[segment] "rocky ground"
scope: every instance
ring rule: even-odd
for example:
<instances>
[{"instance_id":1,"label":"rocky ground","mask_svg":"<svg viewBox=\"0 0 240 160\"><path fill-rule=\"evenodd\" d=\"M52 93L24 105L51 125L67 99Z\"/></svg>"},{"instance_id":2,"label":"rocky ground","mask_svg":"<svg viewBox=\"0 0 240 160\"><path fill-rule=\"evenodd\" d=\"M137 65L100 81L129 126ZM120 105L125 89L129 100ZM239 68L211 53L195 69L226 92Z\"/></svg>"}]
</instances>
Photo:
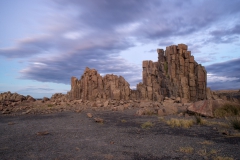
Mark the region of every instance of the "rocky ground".
<instances>
[{"instance_id":1,"label":"rocky ground","mask_svg":"<svg viewBox=\"0 0 240 160\"><path fill-rule=\"evenodd\" d=\"M39 114L35 115L31 114L18 115L10 114L12 115L0 114L0 159L80 159L172 159L222 159L226 158L233 159L239 159L240 133L230 128L225 119L203 118L205 123L201 125L194 124L190 128L178 127L173 127L167 124L171 118L190 120L195 120L194 116L182 115L170 115L166 116L148 115L144 115L140 116L136 115L138 108L134 108L122 111L100 111L86 110L77 112L69 111L65 111L46 114Z\"/></svg>"}]
</instances>

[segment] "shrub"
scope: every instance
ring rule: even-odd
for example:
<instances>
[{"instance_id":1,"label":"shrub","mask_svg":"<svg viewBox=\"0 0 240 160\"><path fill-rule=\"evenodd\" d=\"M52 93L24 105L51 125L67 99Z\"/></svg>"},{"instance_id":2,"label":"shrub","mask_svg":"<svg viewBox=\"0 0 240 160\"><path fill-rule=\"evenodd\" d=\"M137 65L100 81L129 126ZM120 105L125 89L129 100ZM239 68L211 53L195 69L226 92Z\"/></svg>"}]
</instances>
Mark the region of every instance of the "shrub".
<instances>
[{"instance_id":1,"label":"shrub","mask_svg":"<svg viewBox=\"0 0 240 160\"><path fill-rule=\"evenodd\" d=\"M53 104L48 104L48 107L53 107Z\"/></svg>"},{"instance_id":2,"label":"shrub","mask_svg":"<svg viewBox=\"0 0 240 160\"><path fill-rule=\"evenodd\" d=\"M212 145L213 143L213 142L205 140L206 141L200 142L200 144L205 145Z\"/></svg>"},{"instance_id":3,"label":"shrub","mask_svg":"<svg viewBox=\"0 0 240 160\"><path fill-rule=\"evenodd\" d=\"M223 105L223 106L219 108L214 111L214 116L216 117L220 117L218 118L223 117L232 116L236 116L240 115L240 107L239 105L235 105L228 103L226 104Z\"/></svg>"},{"instance_id":4,"label":"shrub","mask_svg":"<svg viewBox=\"0 0 240 160\"><path fill-rule=\"evenodd\" d=\"M224 157L218 156L213 159L215 160L235 160L233 158L229 157Z\"/></svg>"},{"instance_id":5,"label":"shrub","mask_svg":"<svg viewBox=\"0 0 240 160\"><path fill-rule=\"evenodd\" d=\"M191 147L180 147L179 150L180 152L187 153L191 153L195 150Z\"/></svg>"},{"instance_id":6,"label":"shrub","mask_svg":"<svg viewBox=\"0 0 240 160\"><path fill-rule=\"evenodd\" d=\"M206 123L199 114L195 114L196 125L197 124L198 124L202 125Z\"/></svg>"},{"instance_id":7,"label":"shrub","mask_svg":"<svg viewBox=\"0 0 240 160\"><path fill-rule=\"evenodd\" d=\"M235 129L240 130L240 117L232 117L227 120L229 121L231 126Z\"/></svg>"},{"instance_id":8,"label":"shrub","mask_svg":"<svg viewBox=\"0 0 240 160\"><path fill-rule=\"evenodd\" d=\"M152 110L147 110L145 114L148 115L156 115L157 113Z\"/></svg>"},{"instance_id":9,"label":"shrub","mask_svg":"<svg viewBox=\"0 0 240 160\"><path fill-rule=\"evenodd\" d=\"M121 120L122 123L126 123L127 121L124 119Z\"/></svg>"},{"instance_id":10,"label":"shrub","mask_svg":"<svg viewBox=\"0 0 240 160\"><path fill-rule=\"evenodd\" d=\"M158 117L159 121L164 121L164 117Z\"/></svg>"},{"instance_id":11,"label":"shrub","mask_svg":"<svg viewBox=\"0 0 240 160\"><path fill-rule=\"evenodd\" d=\"M171 118L171 119L167 121L167 124L171 126L172 127L179 127L188 128L192 126L193 125L193 121L191 120L186 120L182 119L178 120L180 119Z\"/></svg>"},{"instance_id":12,"label":"shrub","mask_svg":"<svg viewBox=\"0 0 240 160\"><path fill-rule=\"evenodd\" d=\"M144 129L153 127L153 123L149 121L144 123L141 125L141 129L142 127Z\"/></svg>"}]
</instances>

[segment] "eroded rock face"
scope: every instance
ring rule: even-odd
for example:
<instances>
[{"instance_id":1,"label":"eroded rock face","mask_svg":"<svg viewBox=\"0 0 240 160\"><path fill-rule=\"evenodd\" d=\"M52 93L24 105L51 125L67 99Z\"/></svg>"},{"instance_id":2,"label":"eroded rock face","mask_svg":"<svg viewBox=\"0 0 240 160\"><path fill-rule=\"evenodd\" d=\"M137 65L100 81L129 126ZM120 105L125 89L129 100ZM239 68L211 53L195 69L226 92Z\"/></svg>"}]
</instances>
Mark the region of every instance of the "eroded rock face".
<instances>
[{"instance_id":1,"label":"eroded rock face","mask_svg":"<svg viewBox=\"0 0 240 160\"><path fill-rule=\"evenodd\" d=\"M14 110L12 109L18 108L15 106L19 106L17 105L27 102L32 102L37 101L34 98L29 95L25 96L21 95L17 93L12 93L8 91L8 92L1 93L0 96L0 111L2 111L2 114L9 114Z\"/></svg>"},{"instance_id":2,"label":"eroded rock face","mask_svg":"<svg viewBox=\"0 0 240 160\"><path fill-rule=\"evenodd\" d=\"M130 89L129 84L122 76L118 77L118 76L111 74L110 76L109 74L103 77L94 69L90 69L87 67L84 72L84 73L79 81L76 77L71 77L71 90L69 93L70 98L73 99L77 99L88 100L93 101L99 99L103 99L108 100L106 99L121 100L128 100L130 96Z\"/></svg>"},{"instance_id":3,"label":"eroded rock face","mask_svg":"<svg viewBox=\"0 0 240 160\"><path fill-rule=\"evenodd\" d=\"M21 95L17 93L12 93L9 91L7 92L1 93L0 96L0 101L1 103L8 102L17 102L28 101L32 101L30 102L36 101L33 97L29 95L25 96Z\"/></svg>"},{"instance_id":4,"label":"eroded rock face","mask_svg":"<svg viewBox=\"0 0 240 160\"><path fill-rule=\"evenodd\" d=\"M207 99L207 92L206 83L207 73L204 67L199 64L194 60L194 56L191 55L191 51L188 51L188 46L184 44L180 44L167 47L165 52L163 49L157 49L158 55L158 62L147 61L143 61L142 65L143 69L142 74L142 82L137 85L137 90L130 90L129 84L123 77L119 77L115 75L107 75L103 77L94 69L87 68L79 81L76 77L71 77L71 90L68 94L71 99L78 99L94 101L98 99L102 99L123 100L139 100L156 101L160 102L163 101L164 97L180 97L180 101L183 103L193 101L197 101Z\"/></svg>"},{"instance_id":5,"label":"eroded rock face","mask_svg":"<svg viewBox=\"0 0 240 160\"><path fill-rule=\"evenodd\" d=\"M195 101L202 100L207 98L206 91L207 73L204 67L199 64L194 60L194 56L191 55L191 51L188 51L188 46L184 44L179 44L167 47L165 52L162 48L157 50L158 54L158 62L147 61L143 61L142 68L143 66L142 76L143 82L137 85L137 92L132 92L133 96L131 97L136 97L137 99L141 99L157 101L162 101L164 97L180 97L182 102Z\"/></svg>"},{"instance_id":6,"label":"eroded rock face","mask_svg":"<svg viewBox=\"0 0 240 160\"><path fill-rule=\"evenodd\" d=\"M187 111L198 114L203 116L210 117L214 117L214 114L213 114L216 109L222 107L224 104L225 103L224 100L220 99L216 100L203 100L192 103L189 107L188 105Z\"/></svg>"}]
</instances>

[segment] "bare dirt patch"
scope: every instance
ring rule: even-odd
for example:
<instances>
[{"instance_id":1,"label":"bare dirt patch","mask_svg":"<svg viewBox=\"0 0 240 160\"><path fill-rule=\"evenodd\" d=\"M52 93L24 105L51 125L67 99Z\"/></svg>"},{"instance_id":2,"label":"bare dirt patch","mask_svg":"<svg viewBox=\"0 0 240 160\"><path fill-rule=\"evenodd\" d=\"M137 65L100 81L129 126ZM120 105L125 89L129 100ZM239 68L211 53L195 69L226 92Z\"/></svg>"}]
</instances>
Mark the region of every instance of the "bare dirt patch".
<instances>
[{"instance_id":1,"label":"bare dirt patch","mask_svg":"<svg viewBox=\"0 0 240 160\"><path fill-rule=\"evenodd\" d=\"M235 159L239 158L240 137L224 135L219 131L217 123L211 123L215 125L194 125L190 128L178 127L171 127L165 122L173 118L180 118L176 116L168 116L161 118L154 116L135 116L136 110L127 110L123 112L102 111L100 112L91 112L93 118L88 118L87 112L76 113L71 111L42 115L0 116L0 158L3 159L213 159L219 157L229 157ZM96 123L94 118L100 118L104 121L101 123ZM152 127L141 127L146 122L150 123ZM213 118L208 121L215 121ZM194 119L194 117L189 117L189 119Z\"/></svg>"}]
</instances>

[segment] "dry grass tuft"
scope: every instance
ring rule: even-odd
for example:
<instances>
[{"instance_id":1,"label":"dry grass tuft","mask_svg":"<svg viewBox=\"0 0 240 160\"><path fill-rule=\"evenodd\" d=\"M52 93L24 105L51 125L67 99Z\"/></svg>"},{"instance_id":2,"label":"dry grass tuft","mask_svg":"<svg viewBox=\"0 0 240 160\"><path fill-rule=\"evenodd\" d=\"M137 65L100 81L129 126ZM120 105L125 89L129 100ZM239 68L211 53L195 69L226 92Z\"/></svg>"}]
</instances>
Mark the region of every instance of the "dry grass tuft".
<instances>
[{"instance_id":1,"label":"dry grass tuft","mask_svg":"<svg viewBox=\"0 0 240 160\"><path fill-rule=\"evenodd\" d=\"M208 153L213 154L217 154L217 150L213 149Z\"/></svg>"},{"instance_id":2,"label":"dry grass tuft","mask_svg":"<svg viewBox=\"0 0 240 160\"><path fill-rule=\"evenodd\" d=\"M207 121L202 118L199 114L195 114L195 117L194 115L196 122L196 124L200 125L204 125L207 124Z\"/></svg>"},{"instance_id":3,"label":"dry grass tuft","mask_svg":"<svg viewBox=\"0 0 240 160\"><path fill-rule=\"evenodd\" d=\"M121 120L122 123L126 123L127 121L124 119Z\"/></svg>"},{"instance_id":4,"label":"dry grass tuft","mask_svg":"<svg viewBox=\"0 0 240 160\"><path fill-rule=\"evenodd\" d=\"M229 157L224 157L218 156L212 159L217 160L235 160L233 158Z\"/></svg>"},{"instance_id":5,"label":"dry grass tuft","mask_svg":"<svg viewBox=\"0 0 240 160\"><path fill-rule=\"evenodd\" d=\"M171 126L172 127L176 127L191 128L189 127L193 126L194 123L193 120L189 120L179 119L171 118L171 119L167 121L167 124Z\"/></svg>"},{"instance_id":6,"label":"dry grass tuft","mask_svg":"<svg viewBox=\"0 0 240 160\"><path fill-rule=\"evenodd\" d=\"M240 117L230 117L232 118L227 118L227 119L232 127L235 129L240 130Z\"/></svg>"},{"instance_id":7,"label":"dry grass tuft","mask_svg":"<svg viewBox=\"0 0 240 160\"><path fill-rule=\"evenodd\" d=\"M239 105L235 105L228 103L225 104L221 107L215 110L214 112L214 116L219 118L223 117L236 116L240 116L240 107Z\"/></svg>"},{"instance_id":8,"label":"dry grass tuft","mask_svg":"<svg viewBox=\"0 0 240 160\"><path fill-rule=\"evenodd\" d=\"M49 107L53 107L55 105L51 104L46 105Z\"/></svg>"},{"instance_id":9,"label":"dry grass tuft","mask_svg":"<svg viewBox=\"0 0 240 160\"><path fill-rule=\"evenodd\" d=\"M202 149L201 148L198 152L199 155L203 156L207 156L207 157L211 156L218 153L217 152L217 151L213 149L208 152L206 148Z\"/></svg>"},{"instance_id":10,"label":"dry grass tuft","mask_svg":"<svg viewBox=\"0 0 240 160\"><path fill-rule=\"evenodd\" d=\"M202 156L207 156L208 154L206 149L202 149L198 151L198 154Z\"/></svg>"},{"instance_id":11,"label":"dry grass tuft","mask_svg":"<svg viewBox=\"0 0 240 160\"><path fill-rule=\"evenodd\" d=\"M164 117L160 116L162 117L158 117L159 122L160 121L164 121Z\"/></svg>"},{"instance_id":12,"label":"dry grass tuft","mask_svg":"<svg viewBox=\"0 0 240 160\"><path fill-rule=\"evenodd\" d=\"M228 124L224 122L208 121L207 121L206 125L210 126L213 125L217 125L224 128L230 128L229 124Z\"/></svg>"},{"instance_id":13,"label":"dry grass tuft","mask_svg":"<svg viewBox=\"0 0 240 160\"><path fill-rule=\"evenodd\" d=\"M144 123L141 125L141 128L145 129L153 127L153 123L149 121Z\"/></svg>"},{"instance_id":14,"label":"dry grass tuft","mask_svg":"<svg viewBox=\"0 0 240 160\"><path fill-rule=\"evenodd\" d=\"M187 153L191 153L195 150L191 147L180 147L179 150L180 152Z\"/></svg>"},{"instance_id":15,"label":"dry grass tuft","mask_svg":"<svg viewBox=\"0 0 240 160\"><path fill-rule=\"evenodd\" d=\"M205 145L212 145L213 143L213 142L205 140L206 141L200 142L200 144Z\"/></svg>"},{"instance_id":16,"label":"dry grass tuft","mask_svg":"<svg viewBox=\"0 0 240 160\"><path fill-rule=\"evenodd\" d=\"M157 113L155 111L151 110L147 110L145 113L145 115L156 115Z\"/></svg>"}]
</instances>

